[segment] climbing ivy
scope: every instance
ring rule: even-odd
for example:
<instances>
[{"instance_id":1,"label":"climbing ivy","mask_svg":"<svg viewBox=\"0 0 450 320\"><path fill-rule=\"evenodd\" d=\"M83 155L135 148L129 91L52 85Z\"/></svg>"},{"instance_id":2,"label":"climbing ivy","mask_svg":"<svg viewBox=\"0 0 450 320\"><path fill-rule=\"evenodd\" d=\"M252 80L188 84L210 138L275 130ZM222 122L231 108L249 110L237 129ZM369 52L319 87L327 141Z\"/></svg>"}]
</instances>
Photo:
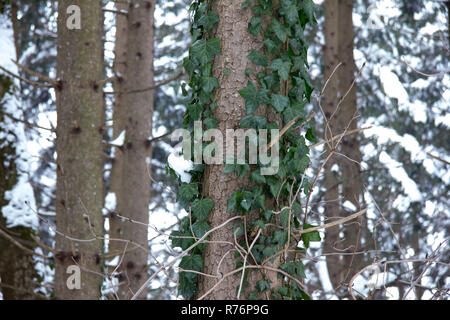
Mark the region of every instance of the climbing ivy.
<instances>
[{"instance_id":1,"label":"climbing ivy","mask_svg":"<svg viewBox=\"0 0 450 320\"><path fill-rule=\"evenodd\" d=\"M308 121L304 107L310 100L313 87L309 81L307 55L308 45L304 36L305 25L315 23L313 0L280 0L278 9L273 8L272 0L246 0L241 4L242 10L251 10L254 14L248 25L248 32L255 37L262 37L263 47L260 51L252 50L246 57L256 66L245 71L249 79L245 87L237 91L245 101L246 116L240 120L240 128L267 129L280 129L289 127L279 139L279 171L274 175L266 176L261 174L262 164L226 164L223 173L236 175L240 179L248 176L253 185L235 191L227 201L227 210L243 215L258 213L260 218L253 222L252 230L263 229L251 252L259 265L268 259L273 259L275 254L280 253L284 262L279 268L294 278L305 278L302 260L284 261L283 249L295 240L292 233L297 229L307 229L313 227L302 220L303 209L298 200L292 201L292 190L302 192L307 196L312 186L304 174L310 163L309 150L306 141L316 142L313 125ZM190 5L192 42L188 57L184 61L184 67L189 77L190 92L183 86L183 95L190 96L183 122L186 129L193 131L194 121L201 120L207 128L215 127L218 121L212 116L216 106L214 90L220 87L218 79L212 75L212 63L216 55L221 53L220 39L211 37L211 31L219 21L219 17L211 8L211 0L196 0ZM214 205L213 200L200 197L199 185L203 177L204 165L195 165L190 183L182 182L172 169L167 169L179 180L178 201L190 214L182 220L179 229L171 234L172 246L185 250L212 228L206 221ZM310 299L295 281L284 281L282 287L272 290L269 279L261 279L250 294L250 298L258 298L268 290L273 299ZM203 267L202 250L206 247L204 243L193 248L180 262L180 269L201 271ZM197 273L180 271L178 291L187 299L192 298L197 290ZM306 251L311 241L320 241L320 234L316 231L302 234L303 248L297 248L300 253ZM265 117L253 114L263 104L279 115L277 121L270 121ZM233 227L239 237L244 231L243 226L238 223ZM274 207L266 208L265 201L274 198ZM299 126L303 126L304 135L300 134ZM276 223L280 228L267 228ZM250 75L255 75L255 80L250 80ZM226 75L231 70L222 70ZM240 246L247 246L244 240ZM242 262L238 262L237 267L242 266Z\"/></svg>"}]
</instances>

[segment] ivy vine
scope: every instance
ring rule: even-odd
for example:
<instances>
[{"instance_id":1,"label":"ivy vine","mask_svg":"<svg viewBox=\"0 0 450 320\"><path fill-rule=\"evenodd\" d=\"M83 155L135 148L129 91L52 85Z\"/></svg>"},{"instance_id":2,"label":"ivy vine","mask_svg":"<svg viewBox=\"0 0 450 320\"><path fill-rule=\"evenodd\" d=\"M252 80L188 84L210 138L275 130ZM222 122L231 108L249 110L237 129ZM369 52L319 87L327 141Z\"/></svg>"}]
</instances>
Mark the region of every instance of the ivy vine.
<instances>
[{"instance_id":1,"label":"ivy vine","mask_svg":"<svg viewBox=\"0 0 450 320\"><path fill-rule=\"evenodd\" d=\"M307 57L308 44L304 35L305 25L316 23L314 12L315 8L312 0L280 0L279 10L274 10L272 0L245 0L242 4L242 10L252 10L253 16L248 25L248 32L255 37L262 37L264 46L261 51L252 50L247 57L260 71L256 73L256 82L249 80L246 86L237 92L245 99L246 116L240 120L240 128L269 129L281 129L291 122L289 127L279 140L279 170L275 175L263 176L260 170L264 165L226 164L224 174L234 174L241 179L248 175L253 186L235 191L228 200L227 210L243 216L253 211L259 213L259 219L254 222L252 230L264 230L252 248L252 253L258 264L271 259L293 241L293 231L313 227L301 219L303 210L299 200L292 201L292 191L308 195L312 186L304 174L310 163L309 149L305 140L316 142L313 124L308 121L304 107L310 100L313 88L309 80ZM193 43L189 51L189 57L184 60L184 67L189 77L189 91L184 84L181 92L190 98L183 121L184 127L193 133L194 121L202 120L206 128L215 128L218 122L212 114L217 105L214 92L219 86L219 80L212 75L212 64L215 56L221 53L220 39L210 37L211 31L219 21L219 17L211 8L211 0L195 0L191 5L191 32ZM206 221L214 205L213 200L200 197L199 186L203 177L204 165L196 165L192 173L191 183L182 182L169 166L168 171L179 181L177 200L190 214L182 220L179 229L171 234L172 247L186 250L212 228ZM295 281L283 281L283 287L271 290L270 279L263 279L257 282L254 290L250 294L250 298L256 299L269 290L273 299L311 299ZM202 271L203 265L202 251L207 246L203 242L190 251L181 261L179 266L184 270ZM197 290L197 274L192 272L180 272L178 290L185 299L192 299ZM285 261L279 268L294 278L305 278L304 265L298 257L293 261ZM262 104L272 108L282 121L270 122L267 118L253 114ZM320 241L320 234L316 231L302 234L303 248L295 248L304 253L312 241ZM278 199L274 208L265 208L266 198ZM244 232L243 226L238 224L234 226L238 236ZM267 224L277 224L281 227L268 231ZM252 75L256 70L246 69L246 76ZM302 136L298 128L302 124L305 132ZM227 74L231 70L225 69L222 73ZM270 21L267 26L262 21ZM238 262L240 268L244 262ZM244 285L249 285L244 278Z\"/></svg>"}]
</instances>

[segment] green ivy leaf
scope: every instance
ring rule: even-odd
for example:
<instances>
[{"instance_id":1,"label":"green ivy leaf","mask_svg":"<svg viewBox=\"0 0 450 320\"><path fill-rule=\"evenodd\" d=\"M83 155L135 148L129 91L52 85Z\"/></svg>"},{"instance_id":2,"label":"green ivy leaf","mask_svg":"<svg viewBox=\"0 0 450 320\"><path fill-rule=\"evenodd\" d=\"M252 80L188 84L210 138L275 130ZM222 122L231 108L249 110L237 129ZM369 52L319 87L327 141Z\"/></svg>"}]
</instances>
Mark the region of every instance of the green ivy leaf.
<instances>
[{"instance_id":1,"label":"green ivy leaf","mask_svg":"<svg viewBox=\"0 0 450 320\"><path fill-rule=\"evenodd\" d=\"M248 115L249 114L253 113L259 106L258 91L252 82L248 81L247 86L247 87L240 90L238 92L245 100L245 104Z\"/></svg>"},{"instance_id":2,"label":"green ivy leaf","mask_svg":"<svg viewBox=\"0 0 450 320\"><path fill-rule=\"evenodd\" d=\"M286 22L291 26L295 24L299 19L298 12L299 7L298 6L298 0L281 0L281 4L282 8L279 11L282 16L284 16Z\"/></svg>"},{"instance_id":3,"label":"green ivy leaf","mask_svg":"<svg viewBox=\"0 0 450 320\"><path fill-rule=\"evenodd\" d=\"M201 84L203 88L204 91L208 93L212 92L215 88L219 88L219 83L217 78L215 77L206 76L201 78Z\"/></svg>"},{"instance_id":4,"label":"green ivy leaf","mask_svg":"<svg viewBox=\"0 0 450 320\"><path fill-rule=\"evenodd\" d=\"M257 37L261 30L262 26L262 18L260 17L252 17L248 25L248 31L255 37Z\"/></svg>"},{"instance_id":5,"label":"green ivy leaf","mask_svg":"<svg viewBox=\"0 0 450 320\"><path fill-rule=\"evenodd\" d=\"M231 72L232 71L228 68L226 68L223 70L223 74L226 75L230 74Z\"/></svg>"},{"instance_id":6,"label":"green ivy leaf","mask_svg":"<svg viewBox=\"0 0 450 320\"><path fill-rule=\"evenodd\" d=\"M316 231L309 232L307 233L303 233L301 236L302 240L305 245L306 248L309 248L309 243L312 242L317 242L321 241L320 233L316 230ZM304 230L315 227L315 226L308 224L305 223L303 227Z\"/></svg>"},{"instance_id":7,"label":"green ivy leaf","mask_svg":"<svg viewBox=\"0 0 450 320\"><path fill-rule=\"evenodd\" d=\"M205 64L213 60L214 56L221 53L221 46L219 38L213 38L208 40L200 39L194 42L190 50L193 58L197 59L201 64Z\"/></svg>"},{"instance_id":8,"label":"green ivy leaf","mask_svg":"<svg viewBox=\"0 0 450 320\"><path fill-rule=\"evenodd\" d=\"M262 229L263 230L267 230L267 228L264 222L265 221L259 220L258 219L255 223L255 225Z\"/></svg>"},{"instance_id":9,"label":"green ivy leaf","mask_svg":"<svg viewBox=\"0 0 450 320\"><path fill-rule=\"evenodd\" d=\"M186 183L182 182L180 187L179 188L178 194L181 199L185 201L189 201L193 199L194 197L198 195L198 188L197 183Z\"/></svg>"},{"instance_id":10,"label":"green ivy leaf","mask_svg":"<svg viewBox=\"0 0 450 320\"><path fill-rule=\"evenodd\" d=\"M264 46L268 53L277 54L279 53L278 46L278 45L274 40L268 39L263 40Z\"/></svg>"},{"instance_id":11,"label":"green ivy leaf","mask_svg":"<svg viewBox=\"0 0 450 320\"><path fill-rule=\"evenodd\" d=\"M248 115L241 119L240 123L240 127L243 128L253 128L258 129L263 128L266 124L266 118L261 116Z\"/></svg>"},{"instance_id":12,"label":"green ivy leaf","mask_svg":"<svg viewBox=\"0 0 450 320\"><path fill-rule=\"evenodd\" d=\"M207 31L211 30L218 21L219 23L219 17L215 12L211 11L207 13L209 14L204 15L198 20L198 24L199 26L203 26Z\"/></svg>"},{"instance_id":13,"label":"green ivy leaf","mask_svg":"<svg viewBox=\"0 0 450 320\"><path fill-rule=\"evenodd\" d=\"M244 164L240 165L239 164L235 165L235 171L238 178L241 179L250 171L250 166L248 164Z\"/></svg>"},{"instance_id":14,"label":"green ivy leaf","mask_svg":"<svg viewBox=\"0 0 450 320\"><path fill-rule=\"evenodd\" d=\"M256 50L252 50L250 54L246 57L256 65L263 66L265 66L264 67L268 65L268 57L265 55L261 54L257 51Z\"/></svg>"},{"instance_id":15,"label":"green ivy leaf","mask_svg":"<svg viewBox=\"0 0 450 320\"><path fill-rule=\"evenodd\" d=\"M203 236L205 233L211 229L210 225L205 221L196 221L196 222L192 224L192 229L194 233L195 236L199 238Z\"/></svg>"},{"instance_id":16,"label":"green ivy leaf","mask_svg":"<svg viewBox=\"0 0 450 320\"><path fill-rule=\"evenodd\" d=\"M205 125L208 129L216 128L218 123L218 120L215 118L209 117L211 118L207 118L203 121Z\"/></svg>"},{"instance_id":17,"label":"green ivy leaf","mask_svg":"<svg viewBox=\"0 0 450 320\"><path fill-rule=\"evenodd\" d=\"M283 210L282 211L280 214L280 221L283 227L283 228L287 228L288 226L289 219L290 209L287 208Z\"/></svg>"},{"instance_id":18,"label":"green ivy leaf","mask_svg":"<svg viewBox=\"0 0 450 320\"><path fill-rule=\"evenodd\" d=\"M317 140L314 133L313 128L308 128L308 129L305 136L307 140L312 141L310 142L316 143L317 141Z\"/></svg>"},{"instance_id":19,"label":"green ivy leaf","mask_svg":"<svg viewBox=\"0 0 450 320\"><path fill-rule=\"evenodd\" d=\"M270 69L274 71L277 71L279 75L282 79L286 81L288 80L290 71L292 66L291 62L287 61L283 61L282 59L278 58L279 59L274 59L271 64Z\"/></svg>"},{"instance_id":20,"label":"green ivy leaf","mask_svg":"<svg viewBox=\"0 0 450 320\"><path fill-rule=\"evenodd\" d=\"M305 275L304 267L303 263L299 260L297 261L292 262L288 262L280 266L280 269L286 272L292 276L298 278L298 277L305 278L306 278L306 273Z\"/></svg>"},{"instance_id":21,"label":"green ivy leaf","mask_svg":"<svg viewBox=\"0 0 450 320\"><path fill-rule=\"evenodd\" d=\"M268 279L266 280L259 280L256 284L256 289L261 293L267 290L270 290L270 282L272 282Z\"/></svg>"},{"instance_id":22,"label":"green ivy leaf","mask_svg":"<svg viewBox=\"0 0 450 320\"><path fill-rule=\"evenodd\" d=\"M194 216L195 217L200 221L206 220L208 216L208 215L213 208L214 206L214 202L212 199L206 198L201 200L197 199L195 200L192 205L192 212Z\"/></svg>"},{"instance_id":23,"label":"green ivy leaf","mask_svg":"<svg viewBox=\"0 0 450 320\"><path fill-rule=\"evenodd\" d=\"M227 210L230 211L235 211L237 210L237 206L241 197L241 191L235 191L230 197L227 202Z\"/></svg>"},{"instance_id":24,"label":"green ivy leaf","mask_svg":"<svg viewBox=\"0 0 450 320\"><path fill-rule=\"evenodd\" d=\"M266 179L265 176L261 175L260 170L260 169L253 171L250 176L250 180L257 183L266 183Z\"/></svg>"},{"instance_id":25,"label":"green ivy leaf","mask_svg":"<svg viewBox=\"0 0 450 320\"><path fill-rule=\"evenodd\" d=\"M182 258L180 262L179 267L185 270L188 270L201 271L201 270L203 266L203 261L202 256L198 254L193 254L195 255L188 255ZM193 273L188 273L195 276L193 276L195 279L196 275L197 274Z\"/></svg>"},{"instance_id":26,"label":"green ivy leaf","mask_svg":"<svg viewBox=\"0 0 450 320\"><path fill-rule=\"evenodd\" d=\"M278 113L282 113L285 108L289 106L289 98L285 96L277 94L272 94L271 97L271 103L272 105Z\"/></svg>"},{"instance_id":27,"label":"green ivy leaf","mask_svg":"<svg viewBox=\"0 0 450 320\"><path fill-rule=\"evenodd\" d=\"M189 234L179 231L173 231L170 236L170 238L172 242L172 247L175 248L179 247L183 250L185 250L191 246L195 241L190 233Z\"/></svg>"},{"instance_id":28,"label":"green ivy leaf","mask_svg":"<svg viewBox=\"0 0 450 320\"><path fill-rule=\"evenodd\" d=\"M194 274L192 273L180 272L179 277L178 294L182 296L186 299L192 299L197 290L197 287L195 278L191 279L190 275Z\"/></svg>"},{"instance_id":29,"label":"green ivy leaf","mask_svg":"<svg viewBox=\"0 0 450 320\"><path fill-rule=\"evenodd\" d=\"M278 247L281 248L286 244L288 236L288 231L276 230L273 235L273 242L278 244Z\"/></svg>"},{"instance_id":30,"label":"green ivy leaf","mask_svg":"<svg viewBox=\"0 0 450 320\"><path fill-rule=\"evenodd\" d=\"M277 20L274 18L273 17L271 27L280 41L285 42L287 38L287 34L288 32L286 28Z\"/></svg>"},{"instance_id":31,"label":"green ivy leaf","mask_svg":"<svg viewBox=\"0 0 450 320\"><path fill-rule=\"evenodd\" d=\"M315 10L315 5L313 1L311 0L303 0L302 3L302 9L308 19L310 23L316 23L316 20L314 16Z\"/></svg>"}]
</instances>

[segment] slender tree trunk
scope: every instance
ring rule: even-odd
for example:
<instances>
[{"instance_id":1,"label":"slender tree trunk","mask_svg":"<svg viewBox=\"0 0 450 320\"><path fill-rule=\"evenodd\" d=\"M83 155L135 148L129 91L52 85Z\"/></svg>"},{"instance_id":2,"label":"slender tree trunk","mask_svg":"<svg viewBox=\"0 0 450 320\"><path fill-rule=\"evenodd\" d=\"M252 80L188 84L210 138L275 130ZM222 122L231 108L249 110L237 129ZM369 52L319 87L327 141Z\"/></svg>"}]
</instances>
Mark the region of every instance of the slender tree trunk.
<instances>
[{"instance_id":1,"label":"slender tree trunk","mask_svg":"<svg viewBox=\"0 0 450 320\"><path fill-rule=\"evenodd\" d=\"M327 140L339 133L339 125L337 119L333 114L336 108L339 85L338 79L336 74L332 75L339 62L339 41L338 34L339 12L339 2L335 0L326 0L324 3L324 12L325 16L324 29L325 40L324 53L324 77L325 81L329 81L325 90L322 102L322 106L326 118L324 126L324 139ZM336 163L336 158L333 154L327 162L324 168L325 206L325 216L329 223L337 218L340 214L339 210L340 202L339 181L336 173L331 170ZM342 263L339 255L328 255L326 259L329 275L334 288L336 289L342 281L340 273ZM326 229L324 248L324 253L333 253L337 250L333 249L339 244L339 238L340 226ZM327 159L330 153L334 151L335 146L333 142L325 145L326 151L323 158Z\"/></svg>"},{"instance_id":2,"label":"slender tree trunk","mask_svg":"<svg viewBox=\"0 0 450 320\"><path fill-rule=\"evenodd\" d=\"M353 130L357 128L357 98L356 94L357 90L356 85L352 85L356 75L356 70L353 53L354 43L354 36L352 19L353 5L353 0L340 0L339 5L339 56L343 66L339 73L339 88L341 100L347 94L341 105L338 117L341 133L345 130ZM355 208L361 208L362 184L360 168L361 156L359 136L355 134L343 138L340 146L342 154L348 157L339 157L342 175L342 200L344 204L347 201L353 204ZM344 247L350 252L355 252L360 250L361 246L361 226L362 218L350 222L344 226ZM345 272L344 281L347 283L359 269L362 263L363 255L348 255L344 257ZM342 215L346 216L355 212L349 212L342 207Z\"/></svg>"},{"instance_id":3,"label":"slender tree trunk","mask_svg":"<svg viewBox=\"0 0 450 320\"><path fill-rule=\"evenodd\" d=\"M154 100L154 89L125 94L124 117L124 127L126 131L121 178L123 188L121 193L117 195L118 199L118 213L136 221L148 224L151 180L151 165L152 149L148 139L152 132L152 120ZM150 1L131 1L128 10L128 32L125 86L127 91L137 90L153 86L154 70L153 66L154 48L154 12L156 0ZM123 224L123 238L134 242L129 245L121 266L123 286L120 287L119 294L120 299L129 298L143 285L147 277L148 243L148 228L142 225L128 222ZM146 297L147 291L142 291L141 300Z\"/></svg>"},{"instance_id":4,"label":"slender tree trunk","mask_svg":"<svg viewBox=\"0 0 450 320\"><path fill-rule=\"evenodd\" d=\"M55 258L55 294L57 299L98 299L100 295L102 263L103 240L98 239L87 242L68 239L68 237L85 240L103 236L102 206L103 202L103 148L102 143L103 111L103 97L102 88L96 83L102 79L103 69L102 25L101 16L101 1L83 0L60 0L58 8L58 40L57 71L60 85L56 90L57 118L57 180L56 203L56 225L57 231L66 235L56 234L56 249L58 253ZM68 17L67 8L72 5L76 5L80 8L81 18L81 29L68 29L66 22ZM70 265L78 265L81 271L81 289L69 289L68 283L75 274L67 273Z\"/></svg>"},{"instance_id":5,"label":"slender tree trunk","mask_svg":"<svg viewBox=\"0 0 450 320\"><path fill-rule=\"evenodd\" d=\"M125 101L126 95L119 92L125 92L125 88L127 46L127 35L128 25L127 16L117 13L116 18L115 52L114 71L117 78L114 82L114 90L119 93L115 95L113 118L113 140L117 138L125 129L124 123L126 118L125 107ZM117 200L120 194L124 193L122 182L123 148L115 148L111 174L111 192L115 194L117 206ZM123 239L122 221L112 213L109 216L109 235L110 239ZM119 255L123 252L123 242L110 240L109 245L109 252ZM122 11L126 11L128 7L126 3L118 2L115 9Z\"/></svg>"},{"instance_id":6,"label":"slender tree trunk","mask_svg":"<svg viewBox=\"0 0 450 320\"><path fill-rule=\"evenodd\" d=\"M324 51L325 79L329 78L337 65L343 63L336 71L329 83L325 93L323 109L328 120L325 137L330 138L347 130L357 129L357 121L355 117L357 113L356 86L351 84L355 81L356 70L353 57L354 37L352 18L353 0L326 0L325 5L325 46ZM330 219L355 213L343 208L343 204L348 201L353 204L355 208L361 208L362 184L359 164L361 160L360 143L357 135L351 135L343 138L339 146L334 143L327 145L326 157L332 151L338 151L342 156L333 156L325 167L325 176L326 200L325 211L326 217ZM334 248L346 249L347 254L357 251L361 248L361 219L357 219L343 226L327 229L325 241L325 253L337 253ZM335 290L346 284L361 266L363 256L349 255L342 257L338 255L329 255L326 260L331 280ZM330 169L335 165L339 168L340 176ZM343 239L338 233L343 230Z\"/></svg>"}]
</instances>

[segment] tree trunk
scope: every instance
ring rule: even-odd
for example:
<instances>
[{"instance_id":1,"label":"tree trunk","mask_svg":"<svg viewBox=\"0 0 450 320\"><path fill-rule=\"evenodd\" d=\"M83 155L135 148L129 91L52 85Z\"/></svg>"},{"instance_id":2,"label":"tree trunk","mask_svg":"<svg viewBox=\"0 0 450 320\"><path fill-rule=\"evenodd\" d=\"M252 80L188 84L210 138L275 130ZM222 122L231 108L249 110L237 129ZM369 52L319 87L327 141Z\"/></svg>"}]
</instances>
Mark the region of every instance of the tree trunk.
<instances>
[{"instance_id":1,"label":"tree trunk","mask_svg":"<svg viewBox=\"0 0 450 320\"><path fill-rule=\"evenodd\" d=\"M240 127L239 121L246 115L245 101L237 92L246 86L249 80L256 81L256 75L246 76L246 69L251 68L255 69L255 65L246 57L253 50L262 51L262 37L256 38L247 31L248 24L253 15L251 9L243 10L240 5L231 0L220 0L213 3L212 8L219 16L220 20L210 36L220 38L222 51L215 59L213 65L213 74L218 80L221 86L215 91L216 101L218 106L214 111L214 116L218 121L217 129L219 129L226 138L226 129L236 129ZM209 215L208 222L212 227L216 227L237 214L227 210L227 202L232 193L243 187L251 187L248 177L240 179L237 176L223 173L224 165L206 165L203 188L204 197L213 199L215 206ZM210 235L208 244L203 252L204 264L203 273L218 275L224 275L236 269L235 252L232 245L227 243L234 243L233 223L230 223ZM237 289L240 283L242 272L238 272L228 277L218 285L204 298L209 300L237 299ZM202 296L217 283L218 278L200 277L198 287L197 298ZM256 282L261 279L261 272L249 270L248 280L253 286L247 290L243 288L239 299L247 299L250 292ZM275 121L276 115L271 109L261 106L255 114L263 115L267 117L269 121ZM266 272L267 277L272 280L271 287L278 286L279 280L275 272ZM257 217L248 215L246 224L248 228ZM270 265L275 268L279 266L279 257ZM224 75L224 68L230 69L230 74ZM278 1L274 1L273 8L278 7ZM270 208L270 198L266 203L266 207ZM256 67L256 71L262 71L260 67ZM276 13L276 8L271 10ZM227 145L231 142L226 140ZM267 24L269 20L262 23Z\"/></svg>"},{"instance_id":2,"label":"tree trunk","mask_svg":"<svg viewBox=\"0 0 450 320\"><path fill-rule=\"evenodd\" d=\"M339 12L339 2L335 0L326 0L324 3L324 16L325 14L324 29L325 42L324 51L324 82L329 81L324 92L322 106L326 118L324 126L324 139L327 140L339 133L339 125L335 116L332 117L337 105L338 88L339 84L336 73L332 76L333 72L339 63L339 41L338 34ZM324 168L325 206L325 215L327 222L331 222L339 216L340 197L339 184L337 173L331 170L336 162L336 158L333 154L329 159ZM327 255L326 259L329 275L334 288L337 289L342 280L340 273L342 266L341 260L339 255ZM324 245L324 253L334 253L339 241L340 226L326 229ZM327 159L331 152L335 151L335 143L325 144L326 151L323 159Z\"/></svg>"},{"instance_id":3,"label":"tree trunk","mask_svg":"<svg viewBox=\"0 0 450 320\"><path fill-rule=\"evenodd\" d=\"M100 1L82 0L60 0L58 8L58 40L57 71L59 86L56 90L57 120L57 138L56 142L57 156L56 223L56 249L58 253L55 258L55 295L57 299L98 299L100 295L102 262L103 241L96 237L103 237L103 221L102 217L103 195L103 154L102 138L103 116L103 95L101 86L96 83L102 79L103 69L102 22L102 7ZM66 23L70 15L66 9L73 4L80 8L81 18L81 29L69 29ZM81 274L81 286L78 290L69 285L72 276L77 276L68 267L72 265L80 266ZM94 239L91 241L79 241L75 239Z\"/></svg>"},{"instance_id":4,"label":"tree trunk","mask_svg":"<svg viewBox=\"0 0 450 320\"><path fill-rule=\"evenodd\" d=\"M329 124L326 130L325 138L329 139L333 136L357 128L357 120L354 118L357 114L356 86L352 84L355 78L356 70L353 55L353 49L354 37L352 19L353 0L325 1L325 42L324 55L325 71L324 75L327 80L339 62L343 63L337 70L325 91L323 108ZM326 195L325 216L330 219L355 213L342 208L347 200L357 208L361 207L362 184L359 164L361 160L360 144L358 135L354 134L343 138L340 144L332 143L328 145L325 157L332 151L340 151L341 156L334 155L325 167L325 181ZM361 248L360 238L361 218L348 223L344 226L327 229L325 243L325 253L337 253L334 248L346 249L347 254L357 251ZM342 257L338 255L327 255L327 262L330 278L335 290L346 284L362 264L362 256L354 255L349 255ZM336 164L340 172L340 177L330 169ZM343 231L343 238L338 234Z\"/></svg>"},{"instance_id":5,"label":"tree trunk","mask_svg":"<svg viewBox=\"0 0 450 320\"><path fill-rule=\"evenodd\" d=\"M112 139L115 140L125 129L124 123L126 118L125 107L125 99L126 95L122 93L126 90L125 86L126 66L128 27L128 23L127 16L120 14L116 14L115 50L114 72L117 78L114 82L114 90L119 93L115 95L113 115L113 132ZM120 194L124 193L122 182L123 152L123 148L115 148L111 174L111 183L110 192L114 193L116 200L117 207L117 200ZM122 221L112 213L109 216L109 235L110 239L123 239ZM123 251L123 242L112 240L109 241L109 253L116 255L120 255ZM126 3L118 2L115 8L120 11L125 11L129 8Z\"/></svg>"},{"instance_id":6,"label":"tree trunk","mask_svg":"<svg viewBox=\"0 0 450 320\"><path fill-rule=\"evenodd\" d=\"M340 97L342 97L348 92L340 107L342 108L338 115L341 133L345 130L353 130L357 128L357 109L356 84L352 86L353 81L355 80L356 70L353 54L354 42L354 36L352 19L353 5L353 0L340 0L339 7L339 54L340 60L343 64L342 68L339 73L339 85ZM339 157L342 175L342 200L344 204L347 201L351 202L355 208L361 208L362 184L360 168L360 164L362 159L360 148L359 136L355 134L343 137L340 147L341 153L349 158ZM361 226L362 218L351 221L344 226L344 247L350 252L355 252L360 250L361 246ZM343 280L347 283L359 269L362 263L363 255L348 255L344 257L344 265L347 269ZM353 214L342 207L342 216Z\"/></svg>"},{"instance_id":7,"label":"tree trunk","mask_svg":"<svg viewBox=\"0 0 450 320\"><path fill-rule=\"evenodd\" d=\"M152 148L148 140L152 132L152 120L154 101L154 90L139 90L153 86L154 70L153 66L154 48L154 12L156 1L131 1L128 10L128 32L125 86L127 91L138 90L139 92L129 92L125 94L125 98L123 126L126 131L121 175L123 190L117 197L118 213L135 221L148 224L151 180L151 168ZM122 275L119 279L124 282L119 291L119 298L123 299L130 298L143 284L147 278L148 264L148 227L131 222L127 222L122 225L122 238L133 242L129 244L121 266ZM142 292L141 299L146 298L147 291Z\"/></svg>"}]
</instances>

